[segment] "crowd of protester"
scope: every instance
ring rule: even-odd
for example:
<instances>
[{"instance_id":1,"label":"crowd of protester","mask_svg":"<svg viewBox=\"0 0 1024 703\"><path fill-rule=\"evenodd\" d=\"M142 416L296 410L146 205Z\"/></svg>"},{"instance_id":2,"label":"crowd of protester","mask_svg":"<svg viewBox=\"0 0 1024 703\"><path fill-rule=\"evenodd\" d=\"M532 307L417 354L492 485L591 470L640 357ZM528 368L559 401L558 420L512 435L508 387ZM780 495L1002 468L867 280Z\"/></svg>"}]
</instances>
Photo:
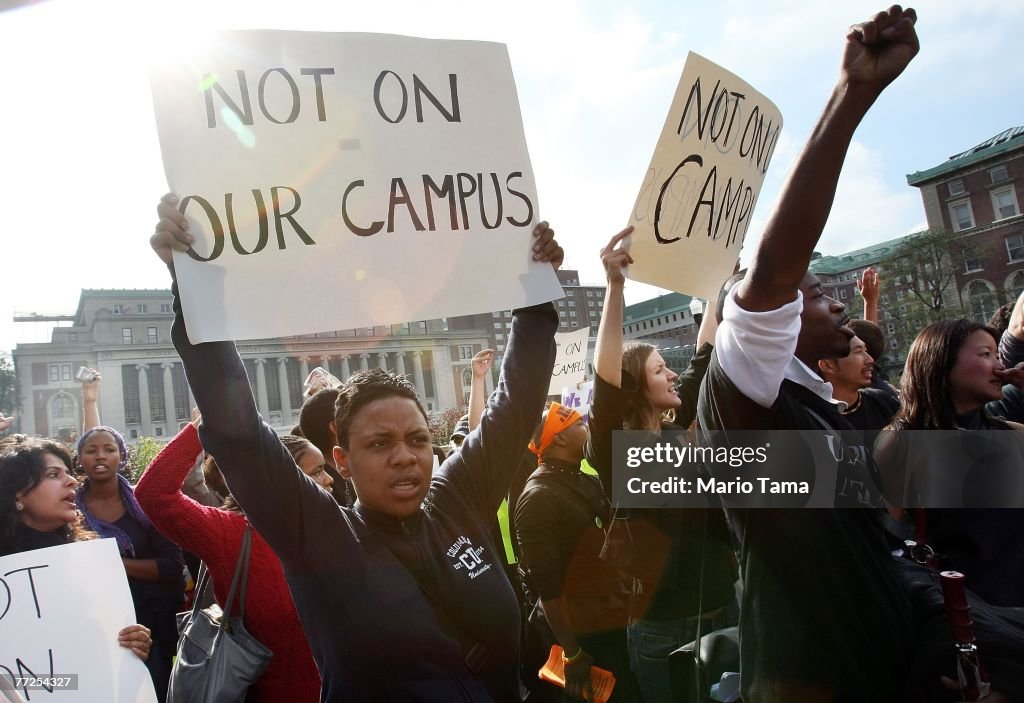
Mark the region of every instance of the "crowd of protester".
<instances>
[{"instance_id":1,"label":"crowd of protester","mask_svg":"<svg viewBox=\"0 0 1024 703\"><path fill-rule=\"evenodd\" d=\"M559 319L551 303L515 310L496 390L487 398L483 383L496 356L490 349L475 356L469 408L444 447L433 446L427 414L408 379L378 368L313 384L292 433L280 437L259 415L241 359L230 341L191 345L185 331L171 254L192 241L174 194L163 196L152 246L171 272L175 315L172 336L198 407L193 419L165 446L134 487L126 477L127 447L119 431L99 423L97 378L83 386L84 427L74 451L52 439L11 434L0 440L0 556L96 538L113 538L121 555L139 623L111 635L147 663L160 701L165 700L178 638L176 622L202 561L209 572L216 602L225 603L244 533L253 531L245 628L274 653L269 666L249 691L249 701L500 701L593 700L591 666L613 672L615 703L701 700L680 684L672 653L705 634L736 640L743 701L954 701L960 698L949 632L938 635L904 579L910 560L895 555L910 537L968 576L972 604L995 630L977 634L981 650L992 647L990 702L1024 699L1024 550L1018 546L1024 515L1020 509L946 509L930 507L930 484L907 478L900 433L921 430L1024 432L1024 295L989 326L958 319L924 327L911 347L898 385L889 384L875 364L886 348L876 306L885 275L868 268L859 279L865 319L852 321L843 304L826 295L807 265L828 217L846 150L862 117L918 52L915 12L894 7L849 30L839 81L789 177L748 269L725 281L714 311L704 316L690 366L677 376L653 345L623 342L623 296L631 227L612 237L600 254L608 285L594 356L595 390L588 417L545 398ZM614 503L613 432L632 429L655 442L664 432L693 428L705 443L720 444L742 430L825 430L851 449L836 478L835 510L774 507L628 510ZM533 258L559 268L564 253L543 221L531 240ZM561 646L565 691L536 680L551 645ZM503 529L519 565L504 559ZM508 526L495 518L507 499ZM901 488L899 501L885 487L894 480Z\"/></svg>"}]
</instances>

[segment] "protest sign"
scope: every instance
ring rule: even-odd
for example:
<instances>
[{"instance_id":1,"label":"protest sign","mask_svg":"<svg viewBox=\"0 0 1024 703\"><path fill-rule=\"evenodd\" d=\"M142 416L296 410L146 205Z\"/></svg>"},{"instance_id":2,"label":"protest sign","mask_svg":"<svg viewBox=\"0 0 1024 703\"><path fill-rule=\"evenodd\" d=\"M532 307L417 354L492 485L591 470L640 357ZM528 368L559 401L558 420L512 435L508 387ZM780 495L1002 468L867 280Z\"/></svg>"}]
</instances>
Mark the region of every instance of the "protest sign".
<instances>
[{"instance_id":1,"label":"protest sign","mask_svg":"<svg viewBox=\"0 0 1024 703\"><path fill-rule=\"evenodd\" d=\"M26 702L71 701L86 703L157 703L148 668L131 651L118 645L118 631L137 622L125 571L114 540L102 539L19 553L0 558L0 676L6 677Z\"/></svg>"},{"instance_id":2,"label":"protest sign","mask_svg":"<svg viewBox=\"0 0 1024 703\"><path fill-rule=\"evenodd\" d=\"M559 298L563 294L550 265L532 262L532 230L538 219L538 201L506 46L487 42L431 40L390 35L255 30L218 32L200 53L150 70L154 106L166 177L197 240L187 253L175 253L174 261L189 338L196 342L281 336L395 323L521 307ZM483 286L480 271L490 272Z\"/></svg>"},{"instance_id":3,"label":"protest sign","mask_svg":"<svg viewBox=\"0 0 1024 703\"><path fill-rule=\"evenodd\" d=\"M589 409L593 399L594 381L588 381L579 384L575 387L563 389L561 405L572 408L585 418L589 418Z\"/></svg>"},{"instance_id":4,"label":"protest sign","mask_svg":"<svg viewBox=\"0 0 1024 703\"><path fill-rule=\"evenodd\" d=\"M549 395L561 395L563 388L575 389L576 385L584 380L587 368L589 326L573 332L555 334L556 352L556 357L549 386Z\"/></svg>"},{"instance_id":5,"label":"protest sign","mask_svg":"<svg viewBox=\"0 0 1024 703\"><path fill-rule=\"evenodd\" d=\"M628 270L629 278L714 301L722 282L733 272L761 187L781 132L782 117L776 106L740 78L691 51L688 57L662 132L629 221L635 227L630 250L635 262Z\"/></svg>"}]
</instances>

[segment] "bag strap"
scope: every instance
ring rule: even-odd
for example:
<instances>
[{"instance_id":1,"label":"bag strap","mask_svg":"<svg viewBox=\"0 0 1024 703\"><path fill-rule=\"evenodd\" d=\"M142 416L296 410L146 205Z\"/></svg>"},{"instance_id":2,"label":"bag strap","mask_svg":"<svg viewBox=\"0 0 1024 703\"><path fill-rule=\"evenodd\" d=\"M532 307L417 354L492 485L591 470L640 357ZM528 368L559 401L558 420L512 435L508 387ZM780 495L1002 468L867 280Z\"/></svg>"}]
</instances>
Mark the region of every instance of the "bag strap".
<instances>
[{"instance_id":1,"label":"bag strap","mask_svg":"<svg viewBox=\"0 0 1024 703\"><path fill-rule=\"evenodd\" d=\"M205 562L200 562L200 567L197 576L197 584L193 593L193 604L191 612L191 620L195 620L198 616L202 602L204 602L206 592L210 584L210 576L206 566Z\"/></svg>"},{"instance_id":2,"label":"bag strap","mask_svg":"<svg viewBox=\"0 0 1024 703\"><path fill-rule=\"evenodd\" d=\"M246 530L243 536L242 554L240 556L241 565L235 569L240 568L242 576L240 591L239 616L244 618L246 607L248 584L250 572L249 568L250 564L252 533L252 527L247 523Z\"/></svg>"},{"instance_id":3,"label":"bag strap","mask_svg":"<svg viewBox=\"0 0 1024 703\"><path fill-rule=\"evenodd\" d=\"M697 696L695 700L700 701L709 700L706 693L708 689L707 683L704 679L705 672L701 656L701 649L702 639L705 634L703 630L703 593L706 553L708 537L708 509L704 509L698 587L698 607L693 651L695 676L694 681L697 688L696 692Z\"/></svg>"},{"instance_id":4,"label":"bag strap","mask_svg":"<svg viewBox=\"0 0 1024 703\"><path fill-rule=\"evenodd\" d=\"M226 625L232 614L235 601L235 597L238 592L239 585L241 585L241 590L239 602L240 609L239 616L244 622L244 617L251 545L251 526L246 522L239 554L231 583L228 597L224 609L224 616L222 620L222 627Z\"/></svg>"},{"instance_id":5,"label":"bag strap","mask_svg":"<svg viewBox=\"0 0 1024 703\"><path fill-rule=\"evenodd\" d=\"M827 421L815 410L807 404L803 403L802 405L802 409L806 410L821 427L834 436L837 436L837 429L834 427Z\"/></svg>"}]
</instances>

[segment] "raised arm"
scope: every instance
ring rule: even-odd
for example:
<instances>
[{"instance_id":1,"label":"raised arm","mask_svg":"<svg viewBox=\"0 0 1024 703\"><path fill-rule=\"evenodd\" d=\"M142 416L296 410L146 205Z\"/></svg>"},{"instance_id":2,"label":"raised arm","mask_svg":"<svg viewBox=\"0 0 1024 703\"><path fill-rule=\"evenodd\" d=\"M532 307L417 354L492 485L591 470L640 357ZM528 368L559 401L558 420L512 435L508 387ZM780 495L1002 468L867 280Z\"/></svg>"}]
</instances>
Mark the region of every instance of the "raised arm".
<instances>
[{"instance_id":1,"label":"raised arm","mask_svg":"<svg viewBox=\"0 0 1024 703\"><path fill-rule=\"evenodd\" d=\"M100 426L101 424L98 406L99 391L102 378L100 374L94 370L90 369L94 376L92 381L84 382L82 387L83 403L83 426L82 433L83 435L92 428Z\"/></svg>"},{"instance_id":2,"label":"raised arm","mask_svg":"<svg viewBox=\"0 0 1024 703\"><path fill-rule=\"evenodd\" d=\"M594 365L596 375L593 398L588 418L590 436L585 449L586 460L598 473L605 494L610 497L612 485L612 432L622 429L623 411L627 401L627 393L636 391L635 380L623 375L622 365L623 345L623 320L625 267L633 261L624 242L634 229L630 226L617 233L599 253L606 273L607 288L596 343Z\"/></svg>"},{"instance_id":3,"label":"raised arm","mask_svg":"<svg viewBox=\"0 0 1024 703\"><path fill-rule=\"evenodd\" d=\"M624 285L625 279L624 268L633 261L629 254L627 245L622 243L632 233L633 227L629 226L615 235L601 251L601 258L606 272L607 288L599 326L595 350L594 365L595 373L612 386L620 387L622 369Z\"/></svg>"},{"instance_id":4,"label":"raised arm","mask_svg":"<svg viewBox=\"0 0 1024 703\"><path fill-rule=\"evenodd\" d=\"M497 388L490 397L480 419L480 426L466 437L460 450L449 457L436 473L435 482L439 498L447 486L457 486L463 496L471 502L478 515L489 524L506 494L542 412L555 356L554 336L559 322L552 303L514 310L512 326ZM550 262L556 270L565 256L546 222L542 222L534 229L533 260Z\"/></svg>"},{"instance_id":5,"label":"raised arm","mask_svg":"<svg viewBox=\"0 0 1024 703\"><path fill-rule=\"evenodd\" d=\"M495 351L490 349L486 349L477 353L472 360L472 379L469 403L469 429L471 433L479 424L480 418L483 414L486 398L486 377L490 370L494 359Z\"/></svg>"},{"instance_id":6,"label":"raised arm","mask_svg":"<svg viewBox=\"0 0 1024 703\"><path fill-rule=\"evenodd\" d=\"M136 498L156 528L170 539L203 559L218 551L217 546L222 542L223 528L231 518L225 511L200 504L182 493L183 482L203 450L195 423L189 423L156 456L140 479L135 489Z\"/></svg>"},{"instance_id":7,"label":"raised arm","mask_svg":"<svg viewBox=\"0 0 1024 703\"><path fill-rule=\"evenodd\" d=\"M865 319L878 325L878 300L880 292L880 281L879 274L871 267L867 267L863 272L857 283L858 291L864 300L865 308L864 319Z\"/></svg>"},{"instance_id":8,"label":"raised arm","mask_svg":"<svg viewBox=\"0 0 1024 703\"><path fill-rule=\"evenodd\" d=\"M735 301L744 309L755 312L774 310L793 301L829 215L843 162L855 130L870 107L887 85L903 71L920 48L915 30L916 12L894 6L864 23L851 27L847 34L840 78L782 190L777 206L767 222L748 274L739 286Z\"/></svg>"},{"instance_id":9,"label":"raised arm","mask_svg":"<svg viewBox=\"0 0 1024 703\"><path fill-rule=\"evenodd\" d=\"M1012 335L1019 340L1024 340L1024 291L1015 302L1011 315L1009 326L1007 331Z\"/></svg>"},{"instance_id":10,"label":"raised arm","mask_svg":"<svg viewBox=\"0 0 1024 703\"><path fill-rule=\"evenodd\" d=\"M684 428L688 428L696 417L700 387L706 375L710 363L713 350L713 344L706 342L697 348L687 367L679 377L677 381L677 392L681 401L680 406L676 411L675 423Z\"/></svg>"},{"instance_id":11,"label":"raised arm","mask_svg":"<svg viewBox=\"0 0 1024 703\"><path fill-rule=\"evenodd\" d=\"M718 329L718 321L714 309L706 309L702 320L698 330L697 340L695 345L698 350L705 344L714 344L715 336Z\"/></svg>"},{"instance_id":12,"label":"raised arm","mask_svg":"<svg viewBox=\"0 0 1024 703\"><path fill-rule=\"evenodd\" d=\"M683 427L689 427L696 416L700 387L709 366L719 324L716 309L707 309L699 327L694 354L685 370L680 375L677 381L677 389L681 402L680 407L676 412L676 423ZM739 271L739 264L737 263L733 276Z\"/></svg>"},{"instance_id":13,"label":"raised arm","mask_svg":"<svg viewBox=\"0 0 1024 703\"><path fill-rule=\"evenodd\" d=\"M326 515L336 516L337 504L308 477L302 473L273 430L259 416L242 362L233 343L216 342L193 345L188 339L175 280L172 287L175 318L172 328L172 340L179 355L202 418L200 437L203 445L216 460L232 493L254 527L268 542L283 562L300 566L317 561L317 542L310 533L322 528ZM177 210L177 197L168 193L157 208L161 218L150 244L174 274L171 250L185 251L193 240L187 231L187 223Z\"/></svg>"},{"instance_id":14,"label":"raised arm","mask_svg":"<svg viewBox=\"0 0 1024 703\"><path fill-rule=\"evenodd\" d=\"M220 508L224 501L222 497L208 487L203 470L203 455L200 447L191 469L186 475L181 487L181 493L190 498L201 505L216 508ZM193 408L191 424L197 432L201 421L201 416L197 408ZM196 439L198 443L198 434Z\"/></svg>"},{"instance_id":15,"label":"raised arm","mask_svg":"<svg viewBox=\"0 0 1024 703\"><path fill-rule=\"evenodd\" d=\"M1022 293L1015 302L1011 315L1008 327L999 342L999 352L1004 365L1008 367L1016 366L1019 362L1024 361L1024 293Z\"/></svg>"}]
</instances>

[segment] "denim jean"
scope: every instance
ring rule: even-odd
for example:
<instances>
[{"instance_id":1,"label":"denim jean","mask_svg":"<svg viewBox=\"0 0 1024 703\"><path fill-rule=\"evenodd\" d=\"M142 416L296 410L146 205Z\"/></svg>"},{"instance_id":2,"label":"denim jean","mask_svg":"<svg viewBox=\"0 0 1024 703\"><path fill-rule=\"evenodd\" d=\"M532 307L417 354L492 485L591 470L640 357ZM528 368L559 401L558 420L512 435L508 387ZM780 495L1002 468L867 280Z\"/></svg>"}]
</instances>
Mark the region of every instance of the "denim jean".
<instances>
[{"instance_id":1,"label":"denim jean","mask_svg":"<svg viewBox=\"0 0 1024 703\"><path fill-rule=\"evenodd\" d=\"M672 620L633 620L627 628L630 663L639 683L645 703L671 703L672 691L668 654L695 640L697 632L697 617L689 617ZM739 607L734 598L728 604L705 615L701 621L701 635L738 624Z\"/></svg>"}]
</instances>

